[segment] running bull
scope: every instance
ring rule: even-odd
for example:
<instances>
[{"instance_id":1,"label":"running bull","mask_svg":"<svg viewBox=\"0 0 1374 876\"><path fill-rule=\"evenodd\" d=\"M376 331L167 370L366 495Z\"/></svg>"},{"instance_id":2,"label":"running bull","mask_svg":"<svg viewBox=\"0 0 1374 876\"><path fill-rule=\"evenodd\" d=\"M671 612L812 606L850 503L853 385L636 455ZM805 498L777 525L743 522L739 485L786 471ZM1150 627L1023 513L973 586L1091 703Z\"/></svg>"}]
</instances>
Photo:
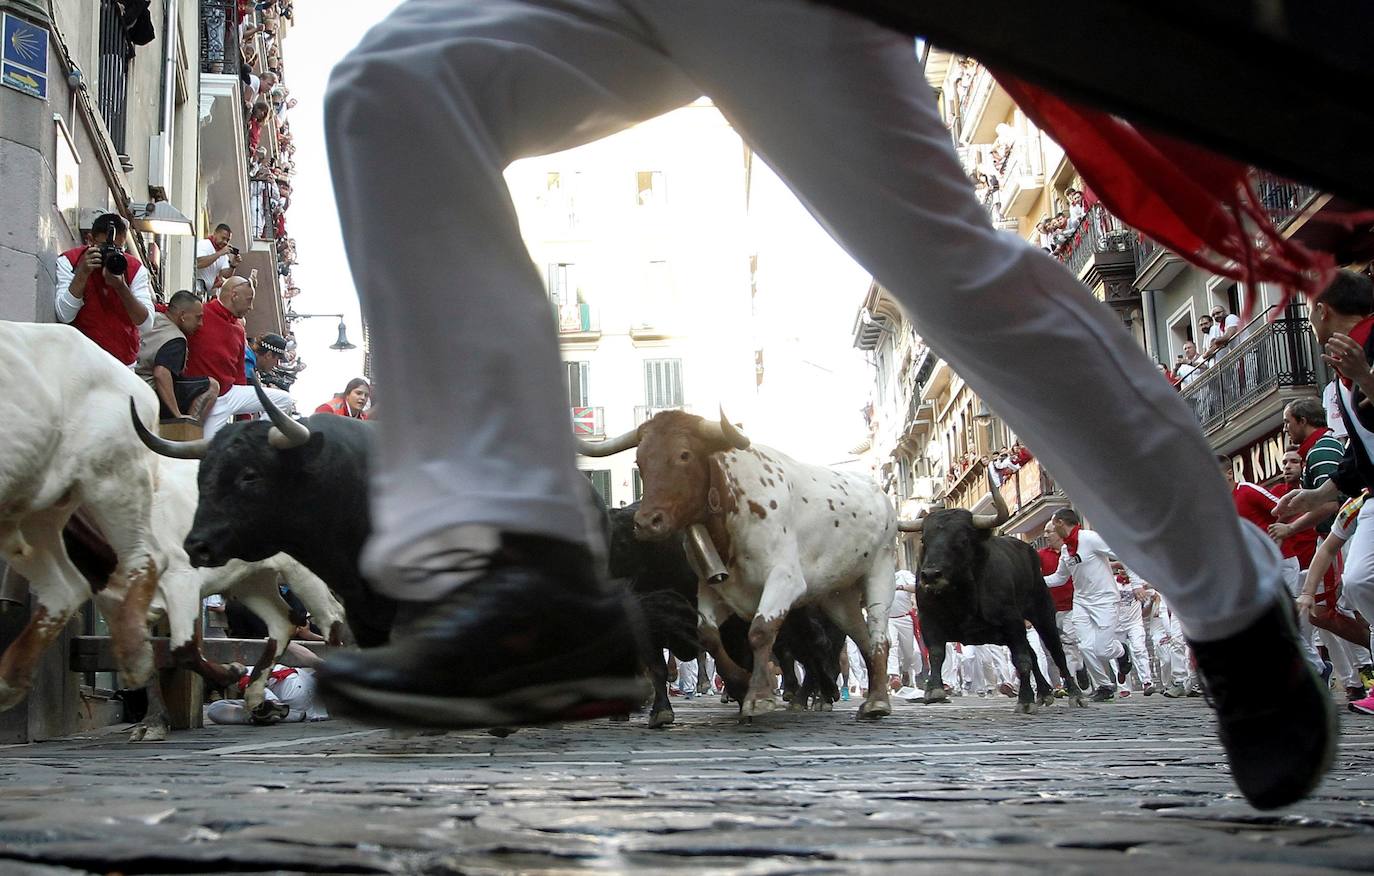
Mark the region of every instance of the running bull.
<instances>
[{"instance_id":1,"label":"running bull","mask_svg":"<svg viewBox=\"0 0 1374 876\"><path fill-rule=\"evenodd\" d=\"M922 533L922 553L916 599L923 640L930 654L931 670L925 693L926 704L948 700L941 677L947 642L1008 645L1020 682L1017 711L1031 714L1038 703L1049 706L1055 701L1052 688L1039 669L1027 639L1027 624L1036 631L1062 677L1075 704L1084 705L1083 698L1068 670L1055 618L1054 605L1043 577L1039 557L1028 543L994 533L1011 515L989 472L989 484L996 511L991 514L974 514L964 509L937 509L918 521L899 523L903 531ZM1036 679L1036 691L1031 688L1031 673Z\"/></svg>"},{"instance_id":2,"label":"running bull","mask_svg":"<svg viewBox=\"0 0 1374 876\"><path fill-rule=\"evenodd\" d=\"M745 689L740 714L750 717L778 707L767 667L780 627L795 606L814 604L861 647L871 678L886 676L887 611L894 594L896 515L886 496L870 481L798 462L774 450L755 445L722 415L719 424L679 411L662 412L633 431L604 442L579 444L584 455L606 456L635 447L645 492L634 521L637 539L662 542L696 523L704 523L730 577L720 584L699 583L698 600L702 638L726 681ZM748 641L753 658L752 673L740 666L721 645L720 624L731 612L749 622ZM859 711L859 718L876 718L891 713L886 685L873 685Z\"/></svg>"}]
</instances>

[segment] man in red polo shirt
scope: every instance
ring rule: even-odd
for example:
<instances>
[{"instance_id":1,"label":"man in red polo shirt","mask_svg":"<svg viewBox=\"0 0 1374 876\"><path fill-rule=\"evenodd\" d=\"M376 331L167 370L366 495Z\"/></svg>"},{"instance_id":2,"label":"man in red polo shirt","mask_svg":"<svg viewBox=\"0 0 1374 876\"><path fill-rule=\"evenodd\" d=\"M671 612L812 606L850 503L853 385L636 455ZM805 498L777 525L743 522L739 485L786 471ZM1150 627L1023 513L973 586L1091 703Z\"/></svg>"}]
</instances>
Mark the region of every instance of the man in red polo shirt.
<instances>
[{"instance_id":1,"label":"man in red polo shirt","mask_svg":"<svg viewBox=\"0 0 1374 876\"><path fill-rule=\"evenodd\" d=\"M72 325L121 362L132 367L139 353L141 332L151 327L154 313L147 271L131 254L123 253L127 264L122 272L111 272L100 251L105 244L111 244L123 251L126 244L128 226L118 214L108 213L100 216L93 222L91 230L92 243L63 252L56 260L55 310L58 321Z\"/></svg>"},{"instance_id":2,"label":"man in red polo shirt","mask_svg":"<svg viewBox=\"0 0 1374 876\"><path fill-rule=\"evenodd\" d=\"M1229 457L1223 455L1217 457L1223 476L1232 490L1233 499L1238 515L1267 533L1275 518L1275 511L1280 497L1258 485L1240 480L1236 476L1233 465ZM1302 584L1301 563L1296 552L1301 542L1286 540L1279 545L1283 557L1281 568L1284 582L1294 599L1301 592ZM1313 645L1310 624L1306 618L1299 618L1298 640L1302 651L1317 673L1321 674L1325 672L1324 662Z\"/></svg>"},{"instance_id":3,"label":"man in red polo shirt","mask_svg":"<svg viewBox=\"0 0 1374 876\"><path fill-rule=\"evenodd\" d=\"M252 309L255 293L254 283L247 278L235 276L225 281L216 297L206 302L202 326L189 340L189 355L185 373L189 376L212 378L220 385L220 395L205 420L204 437L210 438L237 414L265 412L256 393L248 384L245 369L246 338L242 320ZM293 413L295 403L287 392L267 386L266 394L280 408Z\"/></svg>"},{"instance_id":4,"label":"man in red polo shirt","mask_svg":"<svg viewBox=\"0 0 1374 876\"><path fill-rule=\"evenodd\" d=\"M1091 682L1086 673L1072 619L1074 583L1070 576L1065 583L1049 588L1055 607L1056 621L1069 670L1074 673L1081 689L1086 690L1091 687ZM1063 540L1048 521L1043 532L1048 546L1038 550L1043 575L1050 575L1057 571ZM1051 662L1049 669L1057 689L1065 687L1063 680L1058 678L1058 670Z\"/></svg>"}]
</instances>

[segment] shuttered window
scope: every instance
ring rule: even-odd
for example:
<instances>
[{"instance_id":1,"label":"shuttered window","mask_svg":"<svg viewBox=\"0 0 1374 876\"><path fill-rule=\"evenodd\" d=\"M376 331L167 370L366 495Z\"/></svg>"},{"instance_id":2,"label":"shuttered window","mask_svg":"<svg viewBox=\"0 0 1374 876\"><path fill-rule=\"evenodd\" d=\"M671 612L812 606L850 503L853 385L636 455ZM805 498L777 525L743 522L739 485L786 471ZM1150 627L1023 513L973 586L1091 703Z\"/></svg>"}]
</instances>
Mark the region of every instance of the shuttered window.
<instances>
[{"instance_id":1,"label":"shuttered window","mask_svg":"<svg viewBox=\"0 0 1374 876\"><path fill-rule=\"evenodd\" d=\"M680 407L684 404L683 397L682 364L680 359L645 360L645 405L650 408L661 408Z\"/></svg>"},{"instance_id":2,"label":"shuttered window","mask_svg":"<svg viewBox=\"0 0 1374 876\"><path fill-rule=\"evenodd\" d=\"M584 407L589 406L589 378L590 362L565 362L569 403L569 407Z\"/></svg>"},{"instance_id":3,"label":"shuttered window","mask_svg":"<svg viewBox=\"0 0 1374 876\"><path fill-rule=\"evenodd\" d=\"M611 484L611 470L583 470L582 472L590 481L608 507L612 507Z\"/></svg>"},{"instance_id":4,"label":"shuttered window","mask_svg":"<svg viewBox=\"0 0 1374 876\"><path fill-rule=\"evenodd\" d=\"M638 502L642 499L643 493L643 482L641 474L637 467L632 470L632 502Z\"/></svg>"}]
</instances>

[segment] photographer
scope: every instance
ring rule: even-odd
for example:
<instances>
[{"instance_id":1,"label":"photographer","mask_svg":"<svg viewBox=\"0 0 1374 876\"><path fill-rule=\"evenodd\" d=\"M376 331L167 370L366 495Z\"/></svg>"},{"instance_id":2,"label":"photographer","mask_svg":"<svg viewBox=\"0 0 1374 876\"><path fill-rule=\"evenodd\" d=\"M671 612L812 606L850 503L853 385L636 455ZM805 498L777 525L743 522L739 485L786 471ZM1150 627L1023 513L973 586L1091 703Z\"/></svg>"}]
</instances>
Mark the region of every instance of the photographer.
<instances>
[{"instance_id":1,"label":"photographer","mask_svg":"<svg viewBox=\"0 0 1374 876\"><path fill-rule=\"evenodd\" d=\"M213 295L221 284L232 275L242 260L239 250L231 244L233 232L230 226L221 222L209 237L198 242L196 256L197 277L203 284L207 298Z\"/></svg>"},{"instance_id":2,"label":"photographer","mask_svg":"<svg viewBox=\"0 0 1374 876\"><path fill-rule=\"evenodd\" d=\"M287 353L288 343L284 337L274 333L268 333L250 341L245 352L245 372L250 381L255 371L264 385L289 390L291 384L294 380L294 376L277 374L277 370ZM291 378L284 382L283 376Z\"/></svg>"},{"instance_id":3,"label":"photographer","mask_svg":"<svg viewBox=\"0 0 1374 876\"><path fill-rule=\"evenodd\" d=\"M151 327L154 311L147 272L139 260L124 251L128 228L124 219L117 214L105 212L93 222L90 238L92 243L63 252L56 260L55 310L58 321L72 325L124 364L132 365L138 356L141 331Z\"/></svg>"}]
</instances>

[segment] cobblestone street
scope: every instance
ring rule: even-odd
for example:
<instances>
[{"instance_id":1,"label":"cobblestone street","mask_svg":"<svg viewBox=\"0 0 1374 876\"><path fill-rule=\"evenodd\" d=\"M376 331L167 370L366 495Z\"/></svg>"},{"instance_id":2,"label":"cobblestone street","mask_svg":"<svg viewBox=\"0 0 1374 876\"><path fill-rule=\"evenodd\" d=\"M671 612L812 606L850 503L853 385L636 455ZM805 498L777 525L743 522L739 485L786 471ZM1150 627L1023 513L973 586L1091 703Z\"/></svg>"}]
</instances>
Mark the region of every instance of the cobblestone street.
<instances>
[{"instance_id":1,"label":"cobblestone street","mask_svg":"<svg viewBox=\"0 0 1374 876\"><path fill-rule=\"evenodd\" d=\"M1374 779L1368 771L1372 729L1346 713L1342 750L1332 773L1313 799L1280 814L1259 814L1239 799L1228 778L1202 701L1134 698L1081 711L1058 705L1031 718L1013 715L1009 700L964 699L944 707L897 703L892 719L858 725L851 702L835 713L778 713L744 727L716 700L677 701L678 723L665 731L647 730L642 719L523 731L504 739L477 733L405 738L339 721L263 728L217 727L177 734L169 744L129 745L120 732L0 749L0 873L297 871L372 873L619 872L804 873L890 870L905 873L1300 873L1374 869Z\"/></svg>"}]
</instances>

